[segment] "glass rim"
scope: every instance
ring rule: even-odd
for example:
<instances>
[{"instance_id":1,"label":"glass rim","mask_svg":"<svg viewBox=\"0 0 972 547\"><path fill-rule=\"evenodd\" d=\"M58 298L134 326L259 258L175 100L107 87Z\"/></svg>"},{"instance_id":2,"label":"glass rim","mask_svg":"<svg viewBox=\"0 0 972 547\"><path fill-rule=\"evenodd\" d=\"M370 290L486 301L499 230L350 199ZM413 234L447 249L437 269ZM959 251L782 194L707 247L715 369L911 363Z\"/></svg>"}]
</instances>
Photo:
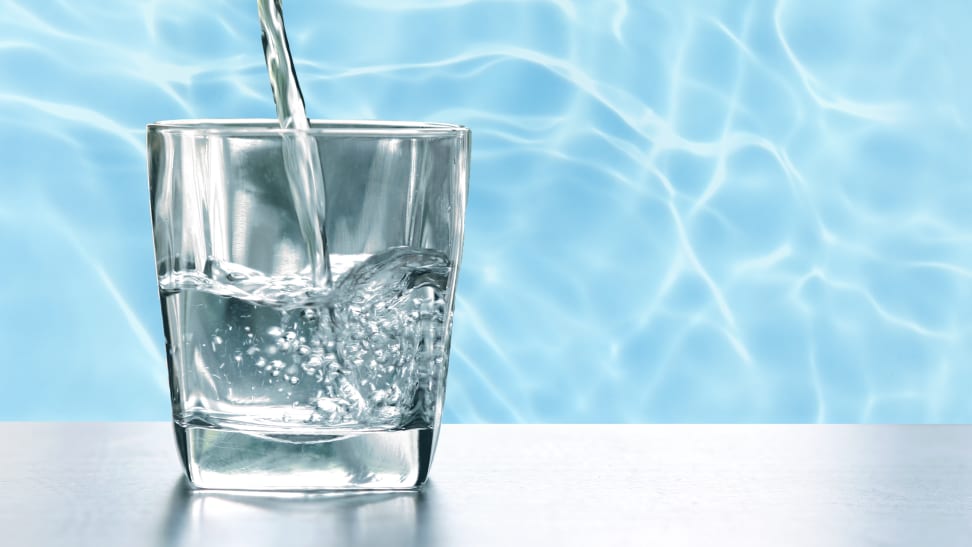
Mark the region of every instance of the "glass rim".
<instances>
[{"instance_id":1,"label":"glass rim","mask_svg":"<svg viewBox=\"0 0 972 547\"><path fill-rule=\"evenodd\" d=\"M470 131L467 127L454 124L429 122L361 120L324 120L312 119L310 130L282 129L276 119L262 118L229 118L225 119L187 119L167 120L150 123L146 127L148 132L232 136L276 136L303 133L314 135L356 136L435 137L468 135Z\"/></svg>"}]
</instances>

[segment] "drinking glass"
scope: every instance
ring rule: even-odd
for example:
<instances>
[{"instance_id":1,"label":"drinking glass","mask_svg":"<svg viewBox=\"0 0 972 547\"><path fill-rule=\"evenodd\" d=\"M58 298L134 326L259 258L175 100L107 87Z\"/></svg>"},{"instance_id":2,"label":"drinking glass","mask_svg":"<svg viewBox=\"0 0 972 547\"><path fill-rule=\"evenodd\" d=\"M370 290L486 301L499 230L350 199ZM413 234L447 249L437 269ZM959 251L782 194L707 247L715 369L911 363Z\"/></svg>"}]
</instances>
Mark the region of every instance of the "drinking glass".
<instances>
[{"instance_id":1,"label":"drinking glass","mask_svg":"<svg viewBox=\"0 0 972 547\"><path fill-rule=\"evenodd\" d=\"M189 481L198 488L264 490L413 489L426 481L437 440L444 396L457 272L460 260L469 171L470 131L457 125L401 122L312 122L310 130L283 130L273 120L192 120L154 123L148 126L148 166L154 239L177 446ZM316 146L324 180L303 188L288 163L299 145Z\"/></svg>"}]
</instances>

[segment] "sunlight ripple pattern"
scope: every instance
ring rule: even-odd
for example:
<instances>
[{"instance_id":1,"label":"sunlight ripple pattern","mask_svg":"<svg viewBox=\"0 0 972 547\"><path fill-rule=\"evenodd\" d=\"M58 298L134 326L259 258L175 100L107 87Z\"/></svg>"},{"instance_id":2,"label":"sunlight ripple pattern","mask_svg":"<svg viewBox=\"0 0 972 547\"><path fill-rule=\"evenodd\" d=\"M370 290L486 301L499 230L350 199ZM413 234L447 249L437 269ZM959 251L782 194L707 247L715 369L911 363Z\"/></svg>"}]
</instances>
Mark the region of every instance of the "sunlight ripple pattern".
<instances>
[{"instance_id":1,"label":"sunlight ripple pattern","mask_svg":"<svg viewBox=\"0 0 972 547\"><path fill-rule=\"evenodd\" d=\"M972 11L962 2L733 0L670 2L550 0L345 0L330 2L287 0L288 27L309 111L314 117L428 120L471 126L474 145L465 255L459 285L446 420L460 422L967 422L972 416L972 216ZM159 310L154 281L145 168L144 125L152 120L193 117L274 117L252 2L177 0L73 2L65 0L0 0L0 253L0 339L5 355L0 393L0 419L163 419L168 411Z\"/></svg>"}]
</instances>

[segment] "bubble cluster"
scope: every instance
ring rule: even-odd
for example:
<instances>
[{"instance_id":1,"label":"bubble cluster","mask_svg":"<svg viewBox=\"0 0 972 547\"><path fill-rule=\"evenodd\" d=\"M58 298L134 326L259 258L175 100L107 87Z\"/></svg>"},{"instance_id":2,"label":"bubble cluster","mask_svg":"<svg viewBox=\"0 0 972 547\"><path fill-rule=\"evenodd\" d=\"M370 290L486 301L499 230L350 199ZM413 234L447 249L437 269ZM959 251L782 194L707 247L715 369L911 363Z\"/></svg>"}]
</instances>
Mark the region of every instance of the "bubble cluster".
<instances>
[{"instance_id":1,"label":"bubble cluster","mask_svg":"<svg viewBox=\"0 0 972 547\"><path fill-rule=\"evenodd\" d=\"M277 406L288 409L279 420L331 426L401 427L417 419L431 424L435 410L437 388L445 369L447 306L444 295L450 268L447 258L440 254L402 248L371 257L344 274L325 297L283 306L277 293L273 304L239 298L209 336L207 361L232 366L219 377L220 385L235 386L233 404ZM247 283L254 283L254 276L247 275ZM262 293L271 292L261 285Z\"/></svg>"}]
</instances>

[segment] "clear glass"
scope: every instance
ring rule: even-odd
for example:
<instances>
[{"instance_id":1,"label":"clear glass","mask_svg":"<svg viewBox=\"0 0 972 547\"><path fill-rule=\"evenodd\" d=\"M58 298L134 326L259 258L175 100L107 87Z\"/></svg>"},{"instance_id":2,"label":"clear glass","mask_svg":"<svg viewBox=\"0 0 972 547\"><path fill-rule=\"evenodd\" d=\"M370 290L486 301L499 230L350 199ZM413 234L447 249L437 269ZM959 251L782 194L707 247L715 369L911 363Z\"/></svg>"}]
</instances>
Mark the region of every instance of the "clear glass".
<instances>
[{"instance_id":1,"label":"clear glass","mask_svg":"<svg viewBox=\"0 0 972 547\"><path fill-rule=\"evenodd\" d=\"M200 488L268 490L406 489L419 487L427 478L440 422L448 363L455 284L460 257L468 180L469 130L446 124L363 122L314 122L309 132L282 131L273 120L195 120L148 125L149 177L154 236L176 437L188 479ZM285 170L286 140L296 137L316 143L323 168L324 192L293 192ZM330 265L330 282L315 281L311 264L325 242ZM306 218L317 213L323 233L308 238ZM319 203L305 203L307 194L319 196Z\"/></svg>"}]
</instances>

